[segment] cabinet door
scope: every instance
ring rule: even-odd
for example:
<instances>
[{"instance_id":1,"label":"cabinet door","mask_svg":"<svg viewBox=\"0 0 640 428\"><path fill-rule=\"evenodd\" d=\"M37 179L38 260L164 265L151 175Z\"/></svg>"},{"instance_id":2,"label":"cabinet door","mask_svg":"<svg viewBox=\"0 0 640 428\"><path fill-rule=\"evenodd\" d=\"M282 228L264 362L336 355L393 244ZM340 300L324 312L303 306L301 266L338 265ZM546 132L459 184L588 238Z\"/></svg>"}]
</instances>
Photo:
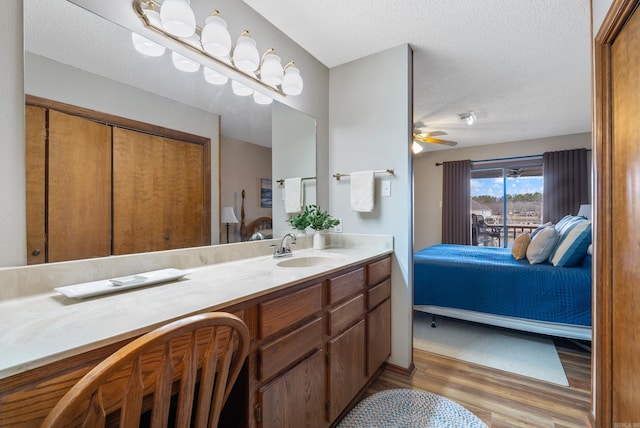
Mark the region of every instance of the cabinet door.
<instances>
[{"instance_id":1,"label":"cabinet door","mask_svg":"<svg viewBox=\"0 0 640 428\"><path fill-rule=\"evenodd\" d=\"M106 256L111 255L111 128L106 125L56 111L49 110L48 197L48 261L52 262Z\"/></svg>"},{"instance_id":2,"label":"cabinet door","mask_svg":"<svg viewBox=\"0 0 640 428\"><path fill-rule=\"evenodd\" d=\"M45 197L46 129L46 110L41 107L26 105L25 137L26 149L25 155L26 161L26 189L27 243L27 264L45 263L45 252L46 239L45 230Z\"/></svg>"},{"instance_id":3,"label":"cabinet door","mask_svg":"<svg viewBox=\"0 0 640 428\"><path fill-rule=\"evenodd\" d=\"M165 249L163 205L163 138L149 134L115 127L113 136L113 254L118 255L161 250Z\"/></svg>"},{"instance_id":4,"label":"cabinet door","mask_svg":"<svg viewBox=\"0 0 640 428\"><path fill-rule=\"evenodd\" d=\"M260 414L258 418L262 428L279 428L320 427L325 426L322 415L324 406L323 393L324 371L324 361L321 350L317 352L259 390Z\"/></svg>"},{"instance_id":5,"label":"cabinet door","mask_svg":"<svg viewBox=\"0 0 640 428\"><path fill-rule=\"evenodd\" d=\"M328 371L328 400L329 404L328 415L329 422L333 421L346 407L357 394L366 381L366 355L365 332L365 321L362 320L340 335L328 342L329 362Z\"/></svg>"},{"instance_id":6,"label":"cabinet door","mask_svg":"<svg viewBox=\"0 0 640 428\"><path fill-rule=\"evenodd\" d=\"M368 352L367 375L369 377L373 375L389 356L391 352L391 300L387 299L381 304L367 315L367 334Z\"/></svg>"},{"instance_id":7,"label":"cabinet door","mask_svg":"<svg viewBox=\"0 0 640 428\"><path fill-rule=\"evenodd\" d=\"M203 177L204 173L204 150L201 145L188 143L172 139L164 138L164 220L166 249L173 249L206 245L210 243L210 237L205 236L204 193Z\"/></svg>"}]
</instances>

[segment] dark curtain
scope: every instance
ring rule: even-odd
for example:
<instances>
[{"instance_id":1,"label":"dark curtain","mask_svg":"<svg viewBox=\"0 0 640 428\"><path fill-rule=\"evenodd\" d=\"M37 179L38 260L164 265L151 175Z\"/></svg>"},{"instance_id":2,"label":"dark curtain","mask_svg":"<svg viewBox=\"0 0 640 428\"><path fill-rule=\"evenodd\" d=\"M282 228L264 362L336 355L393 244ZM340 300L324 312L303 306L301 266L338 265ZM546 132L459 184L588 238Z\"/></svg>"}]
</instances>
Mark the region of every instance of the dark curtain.
<instances>
[{"instance_id":1,"label":"dark curtain","mask_svg":"<svg viewBox=\"0 0 640 428\"><path fill-rule=\"evenodd\" d=\"M471 164L470 160L443 162L443 169L442 224L442 244L456 244L471 245L470 194Z\"/></svg>"},{"instance_id":2,"label":"dark curtain","mask_svg":"<svg viewBox=\"0 0 640 428\"><path fill-rule=\"evenodd\" d=\"M566 215L576 215L581 204L589 204L589 171L587 163L587 149L582 149L548 152L543 153L543 173L544 177L543 200L543 212L542 221L556 223Z\"/></svg>"}]
</instances>

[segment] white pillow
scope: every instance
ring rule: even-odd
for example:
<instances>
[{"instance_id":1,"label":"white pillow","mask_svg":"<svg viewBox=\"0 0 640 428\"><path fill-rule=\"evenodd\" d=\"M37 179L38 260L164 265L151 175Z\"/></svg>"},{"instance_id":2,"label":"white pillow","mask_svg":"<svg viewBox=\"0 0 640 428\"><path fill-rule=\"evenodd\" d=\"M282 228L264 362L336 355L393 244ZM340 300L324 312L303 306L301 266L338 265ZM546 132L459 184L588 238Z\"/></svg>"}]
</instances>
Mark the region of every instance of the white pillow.
<instances>
[{"instance_id":1,"label":"white pillow","mask_svg":"<svg viewBox=\"0 0 640 428\"><path fill-rule=\"evenodd\" d=\"M559 239L559 234L554 226L549 226L538 232L533 238L527 248L526 255L530 264L535 264L545 262L549 257L553 251Z\"/></svg>"}]
</instances>

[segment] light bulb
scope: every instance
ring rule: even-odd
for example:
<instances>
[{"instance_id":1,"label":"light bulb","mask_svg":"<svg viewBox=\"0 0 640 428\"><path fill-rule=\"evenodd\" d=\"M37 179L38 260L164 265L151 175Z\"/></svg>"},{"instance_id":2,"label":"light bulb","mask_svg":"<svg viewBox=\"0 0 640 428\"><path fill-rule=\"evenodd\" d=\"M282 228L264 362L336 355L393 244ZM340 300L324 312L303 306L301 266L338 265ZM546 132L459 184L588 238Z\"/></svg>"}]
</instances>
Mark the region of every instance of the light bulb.
<instances>
[{"instance_id":1,"label":"light bulb","mask_svg":"<svg viewBox=\"0 0 640 428\"><path fill-rule=\"evenodd\" d=\"M167 48L154 42L136 33L132 33L132 42L136 51L147 56L156 57L162 56ZM151 24L157 27L161 27L160 18L160 14L154 9L147 8L142 11Z\"/></svg>"},{"instance_id":2,"label":"light bulb","mask_svg":"<svg viewBox=\"0 0 640 428\"><path fill-rule=\"evenodd\" d=\"M281 84L283 79L283 68L281 64L281 59L277 54L273 53L269 53L264 56L260 70L260 77L263 82L274 87Z\"/></svg>"},{"instance_id":3,"label":"light bulb","mask_svg":"<svg viewBox=\"0 0 640 428\"><path fill-rule=\"evenodd\" d=\"M217 57L226 57L229 55L231 47L231 40L230 35L227 29L227 22L218 15L216 10L214 13L206 19L204 28L202 29L201 40L202 46L205 51Z\"/></svg>"},{"instance_id":4,"label":"light bulb","mask_svg":"<svg viewBox=\"0 0 640 428\"><path fill-rule=\"evenodd\" d=\"M232 89L233 93L239 96L248 96L252 94L254 90L250 88L245 85L234 80L232 80Z\"/></svg>"},{"instance_id":5,"label":"light bulb","mask_svg":"<svg viewBox=\"0 0 640 428\"><path fill-rule=\"evenodd\" d=\"M246 73L250 73L256 71L258 68L260 59L255 40L249 36L248 30L246 31L237 39L233 54L233 62L236 68Z\"/></svg>"},{"instance_id":6,"label":"light bulb","mask_svg":"<svg viewBox=\"0 0 640 428\"><path fill-rule=\"evenodd\" d=\"M190 0L164 0L160 10L160 16L162 27L168 32L178 37L190 37L195 33L196 25L195 16L190 6Z\"/></svg>"},{"instance_id":7,"label":"light bulb","mask_svg":"<svg viewBox=\"0 0 640 428\"><path fill-rule=\"evenodd\" d=\"M257 91L253 91L253 98L255 103L257 104L264 105L268 105L272 103L274 99Z\"/></svg>"},{"instance_id":8,"label":"light bulb","mask_svg":"<svg viewBox=\"0 0 640 428\"><path fill-rule=\"evenodd\" d=\"M186 72L197 72L200 68L200 64L175 52L172 52L172 61L174 65L178 70Z\"/></svg>"},{"instance_id":9,"label":"light bulb","mask_svg":"<svg viewBox=\"0 0 640 428\"><path fill-rule=\"evenodd\" d=\"M203 67L203 72L205 79L208 83L216 85L224 85L229 81L228 77L218 72L207 67Z\"/></svg>"},{"instance_id":10,"label":"light bulb","mask_svg":"<svg viewBox=\"0 0 640 428\"><path fill-rule=\"evenodd\" d=\"M291 62L286 66L284 70L284 74L282 84L282 89L285 94L290 95L298 95L302 93L303 86L303 82L300 73L299 69L295 65L295 63Z\"/></svg>"}]
</instances>

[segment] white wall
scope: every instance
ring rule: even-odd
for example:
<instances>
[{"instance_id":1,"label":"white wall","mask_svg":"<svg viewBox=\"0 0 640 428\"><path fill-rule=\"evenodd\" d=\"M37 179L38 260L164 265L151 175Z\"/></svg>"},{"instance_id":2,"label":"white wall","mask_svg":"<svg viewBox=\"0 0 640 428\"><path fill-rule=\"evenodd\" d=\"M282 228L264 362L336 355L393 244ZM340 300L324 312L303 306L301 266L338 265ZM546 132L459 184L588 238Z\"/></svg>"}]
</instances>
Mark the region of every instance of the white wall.
<instances>
[{"instance_id":1,"label":"white wall","mask_svg":"<svg viewBox=\"0 0 640 428\"><path fill-rule=\"evenodd\" d=\"M412 178L410 150L412 107L412 55L409 45L403 45L330 69L330 104L329 175L364 170L394 168L395 175L380 174L376 176L375 210L371 213L357 213L350 210L350 181L348 177L338 181L330 179L330 206L326 207L334 217L341 218L345 233L383 234L394 235L394 252L392 270L392 354L389 361L398 366L408 368L412 361L412 312L411 215L411 182ZM382 198L380 192L381 180L389 180L391 184L391 196Z\"/></svg>"},{"instance_id":2,"label":"white wall","mask_svg":"<svg viewBox=\"0 0 640 428\"><path fill-rule=\"evenodd\" d=\"M434 165L443 161L466 160L478 160L513 157L542 154L543 152L565 150L580 148L591 148L591 133L583 133L547 138L464 148L424 152L414 157L414 249L417 250L432 245L441 243L441 233L442 211L440 204L442 200L442 168Z\"/></svg>"},{"instance_id":3,"label":"white wall","mask_svg":"<svg viewBox=\"0 0 640 428\"><path fill-rule=\"evenodd\" d=\"M592 12L593 32L593 36L595 36L599 30L610 7L614 0L592 0Z\"/></svg>"},{"instance_id":4,"label":"white wall","mask_svg":"<svg viewBox=\"0 0 640 428\"><path fill-rule=\"evenodd\" d=\"M22 0L8 0L3 2L3 11L0 15L0 48L3 58L0 65L0 143L0 266L15 265L22 265L26 263L26 218L25 173L24 114L23 80L23 41L22 37L23 19Z\"/></svg>"}]
</instances>

